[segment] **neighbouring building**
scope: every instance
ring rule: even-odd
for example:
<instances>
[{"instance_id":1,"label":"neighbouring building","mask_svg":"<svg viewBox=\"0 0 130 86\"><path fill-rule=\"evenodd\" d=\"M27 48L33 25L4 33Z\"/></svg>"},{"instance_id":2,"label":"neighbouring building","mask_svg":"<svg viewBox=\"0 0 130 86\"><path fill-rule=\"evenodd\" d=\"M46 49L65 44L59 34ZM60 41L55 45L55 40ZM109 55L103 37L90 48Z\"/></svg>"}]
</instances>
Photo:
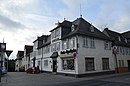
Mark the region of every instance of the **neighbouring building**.
<instances>
[{"instance_id":1,"label":"neighbouring building","mask_svg":"<svg viewBox=\"0 0 130 86\"><path fill-rule=\"evenodd\" d=\"M130 31L123 33L118 33L108 29L109 28L105 28L103 32L105 34L111 39L112 39L113 43L112 45L116 50L115 54L117 55L115 55L113 54L114 61L115 65L114 63L116 69L117 70L115 71L120 73L130 71Z\"/></svg>"},{"instance_id":2,"label":"neighbouring building","mask_svg":"<svg viewBox=\"0 0 130 86\"><path fill-rule=\"evenodd\" d=\"M25 69L25 72L30 66L30 53L32 52L33 48L33 46L31 45L25 45L24 48L24 57L22 59L22 65Z\"/></svg>"},{"instance_id":3,"label":"neighbouring building","mask_svg":"<svg viewBox=\"0 0 130 86\"><path fill-rule=\"evenodd\" d=\"M42 35L41 37L37 37L37 39L32 43L34 43L33 48L33 52L30 53L31 59L31 66L35 67L34 66L36 67L39 66L39 69L42 70L42 67L43 63L42 65L43 57L43 47L42 49L43 45L45 45L48 41L48 37L49 39L50 35Z\"/></svg>"},{"instance_id":4,"label":"neighbouring building","mask_svg":"<svg viewBox=\"0 0 130 86\"><path fill-rule=\"evenodd\" d=\"M21 71L19 70L23 68L22 62L22 58L24 57L24 51L20 51L20 49L17 53L16 58L17 56L15 63L15 71Z\"/></svg>"}]
</instances>

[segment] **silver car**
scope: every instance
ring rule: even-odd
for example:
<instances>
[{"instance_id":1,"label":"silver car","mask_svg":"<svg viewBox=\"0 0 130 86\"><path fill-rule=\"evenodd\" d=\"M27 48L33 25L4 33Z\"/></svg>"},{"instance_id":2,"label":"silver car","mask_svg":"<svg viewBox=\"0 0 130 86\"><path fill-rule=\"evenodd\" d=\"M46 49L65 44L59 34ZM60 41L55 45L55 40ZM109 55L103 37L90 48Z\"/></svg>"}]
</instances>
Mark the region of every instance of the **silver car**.
<instances>
[{"instance_id":1,"label":"silver car","mask_svg":"<svg viewBox=\"0 0 130 86\"><path fill-rule=\"evenodd\" d=\"M6 67L2 67L2 74L7 74L7 71Z\"/></svg>"}]
</instances>

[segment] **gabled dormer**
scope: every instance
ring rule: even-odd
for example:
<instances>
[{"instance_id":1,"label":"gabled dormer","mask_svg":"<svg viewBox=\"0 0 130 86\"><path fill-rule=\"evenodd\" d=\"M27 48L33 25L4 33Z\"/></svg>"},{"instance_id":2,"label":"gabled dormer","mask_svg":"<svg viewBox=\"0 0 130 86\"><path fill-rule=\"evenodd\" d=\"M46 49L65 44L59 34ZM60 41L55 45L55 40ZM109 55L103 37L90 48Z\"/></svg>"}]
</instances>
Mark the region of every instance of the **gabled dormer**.
<instances>
[{"instance_id":1,"label":"gabled dormer","mask_svg":"<svg viewBox=\"0 0 130 86\"><path fill-rule=\"evenodd\" d=\"M75 25L72 24L71 29L71 31L74 31L75 29Z\"/></svg>"},{"instance_id":2,"label":"gabled dormer","mask_svg":"<svg viewBox=\"0 0 130 86\"><path fill-rule=\"evenodd\" d=\"M57 41L66 35L71 31L71 25L72 25L70 21L64 20L62 23L58 23L56 28L55 28L50 31L51 33L51 42L56 42Z\"/></svg>"},{"instance_id":3,"label":"gabled dormer","mask_svg":"<svg viewBox=\"0 0 130 86\"><path fill-rule=\"evenodd\" d=\"M91 32L94 32L94 28L95 29L93 25L91 24L90 28L89 28Z\"/></svg>"},{"instance_id":4,"label":"gabled dormer","mask_svg":"<svg viewBox=\"0 0 130 86\"><path fill-rule=\"evenodd\" d=\"M121 37L119 35L118 37L118 41L121 41Z\"/></svg>"},{"instance_id":5,"label":"gabled dormer","mask_svg":"<svg viewBox=\"0 0 130 86\"><path fill-rule=\"evenodd\" d=\"M24 56L29 56L33 49L33 46L31 45L25 45L24 48Z\"/></svg>"},{"instance_id":6,"label":"gabled dormer","mask_svg":"<svg viewBox=\"0 0 130 86\"><path fill-rule=\"evenodd\" d=\"M128 31L121 34L125 37L125 41L128 43L130 43L130 31Z\"/></svg>"}]
</instances>

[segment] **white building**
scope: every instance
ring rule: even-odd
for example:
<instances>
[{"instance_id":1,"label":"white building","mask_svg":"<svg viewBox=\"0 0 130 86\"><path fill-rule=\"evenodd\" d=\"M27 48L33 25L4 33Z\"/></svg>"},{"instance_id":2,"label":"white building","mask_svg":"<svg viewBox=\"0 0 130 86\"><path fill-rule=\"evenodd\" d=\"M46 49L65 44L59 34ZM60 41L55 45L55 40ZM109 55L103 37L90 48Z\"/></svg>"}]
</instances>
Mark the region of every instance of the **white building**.
<instances>
[{"instance_id":1,"label":"white building","mask_svg":"<svg viewBox=\"0 0 130 86\"><path fill-rule=\"evenodd\" d=\"M15 56L17 57L15 63L15 71L20 71L20 68L22 68L22 59L24 56L24 51L18 51L17 55Z\"/></svg>"},{"instance_id":2,"label":"white building","mask_svg":"<svg viewBox=\"0 0 130 86\"><path fill-rule=\"evenodd\" d=\"M115 51L116 57L114 54L113 56L115 64L116 71L120 73L130 71L130 43L129 45L130 41L130 31L123 33L119 33L112 31L107 28L106 29L105 28L103 32L107 35L107 36L113 40L113 45L116 49L116 53Z\"/></svg>"},{"instance_id":3,"label":"white building","mask_svg":"<svg viewBox=\"0 0 130 86\"><path fill-rule=\"evenodd\" d=\"M31 45L25 45L24 48L24 57L22 59L22 65L25 69L25 72L30 66L30 53L32 52L33 48L33 46Z\"/></svg>"},{"instance_id":4,"label":"white building","mask_svg":"<svg viewBox=\"0 0 130 86\"><path fill-rule=\"evenodd\" d=\"M35 54L35 56L32 56L32 58L36 56L36 62L35 66L39 66L42 71L50 72L54 72L62 74L71 75L81 76L84 75L91 73L92 73L113 72L115 69L114 63L114 59L112 54L111 43L112 45L112 40L103 33L96 28L91 24L82 18L77 18L76 20L72 22L65 20L62 23L58 23L57 27L51 30L51 35L47 36L44 35L40 37L38 37L38 39L34 41L33 51Z\"/></svg>"}]
</instances>

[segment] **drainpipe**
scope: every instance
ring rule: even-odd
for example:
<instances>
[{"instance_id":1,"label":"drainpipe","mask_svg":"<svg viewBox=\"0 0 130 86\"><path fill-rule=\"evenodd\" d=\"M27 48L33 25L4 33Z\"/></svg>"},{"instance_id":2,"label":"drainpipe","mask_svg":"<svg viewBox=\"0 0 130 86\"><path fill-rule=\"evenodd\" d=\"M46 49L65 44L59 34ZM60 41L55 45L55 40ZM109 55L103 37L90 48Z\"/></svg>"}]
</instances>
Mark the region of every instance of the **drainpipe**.
<instances>
[{"instance_id":1,"label":"drainpipe","mask_svg":"<svg viewBox=\"0 0 130 86\"><path fill-rule=\"evenodd\" d=\"M42 48L42 53L41 64L41 73L42 71L42 65L43 53L43 46Z\"/></svg>"}]
</instances>

